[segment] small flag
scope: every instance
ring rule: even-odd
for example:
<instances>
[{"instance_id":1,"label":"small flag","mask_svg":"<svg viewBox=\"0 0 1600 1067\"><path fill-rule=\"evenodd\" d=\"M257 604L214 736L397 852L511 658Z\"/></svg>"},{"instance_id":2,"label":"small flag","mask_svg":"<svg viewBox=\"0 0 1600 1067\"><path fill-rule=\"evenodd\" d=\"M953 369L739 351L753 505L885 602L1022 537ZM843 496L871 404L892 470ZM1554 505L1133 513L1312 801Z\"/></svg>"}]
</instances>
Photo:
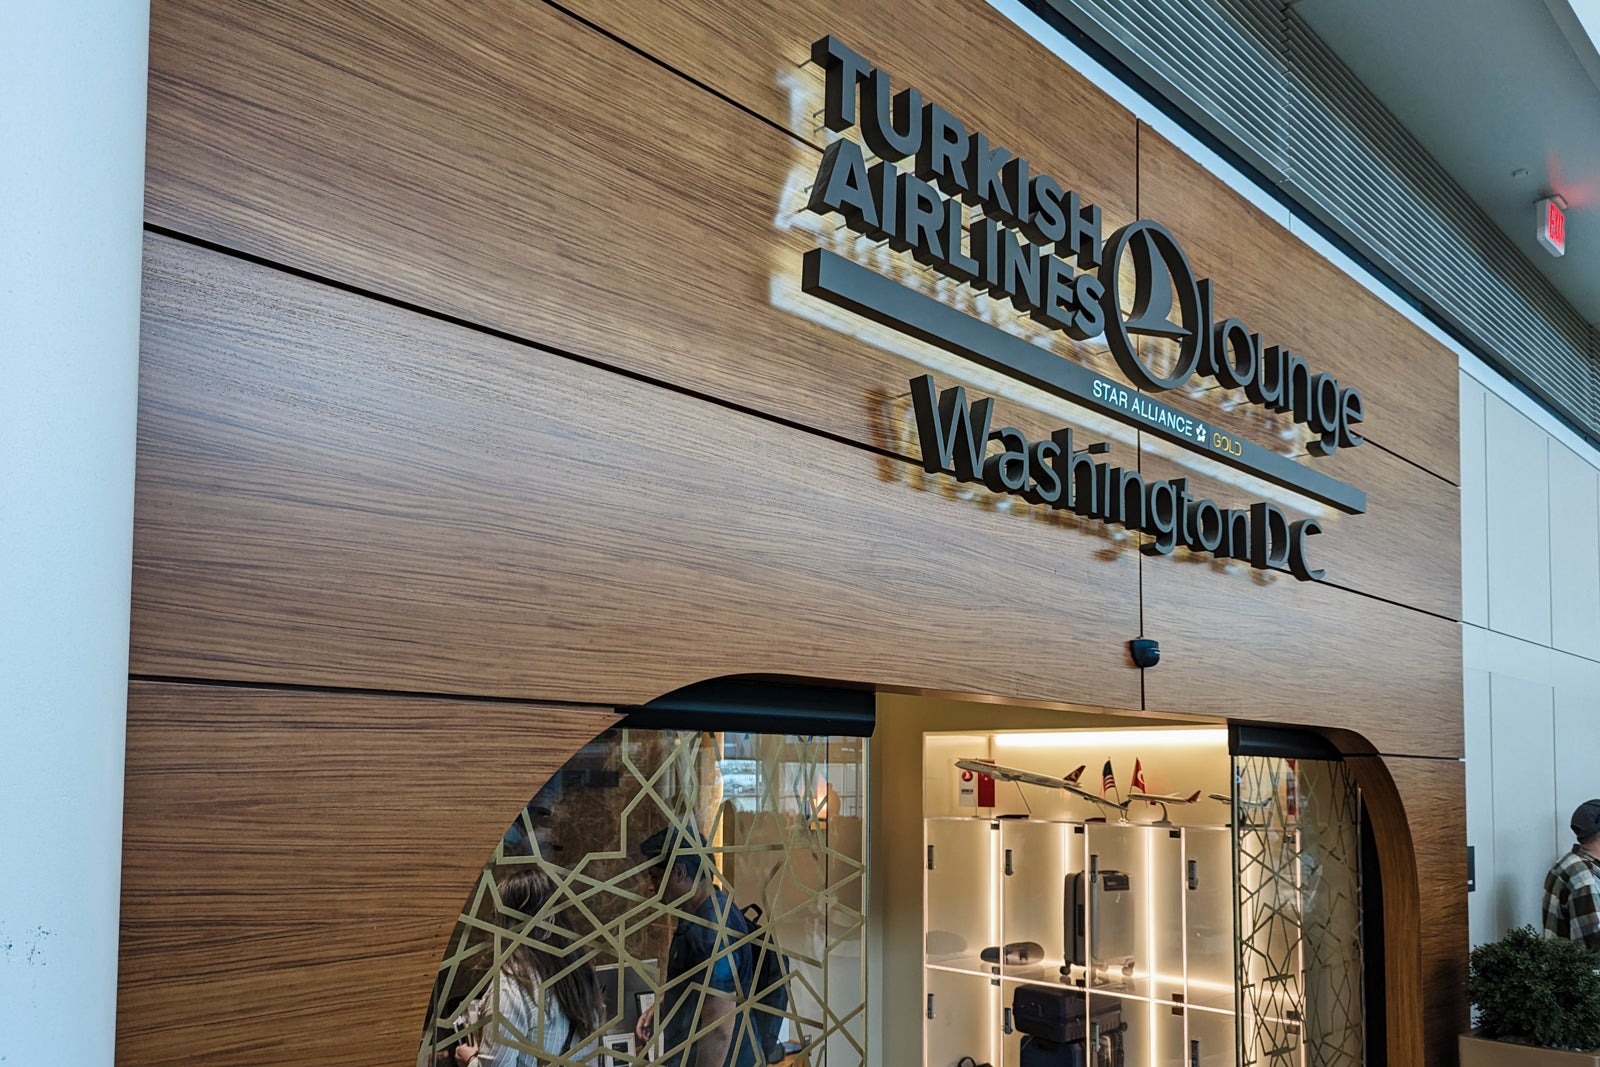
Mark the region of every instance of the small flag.
<instances>
[{"instance_id":1,"label":"small flag","mask_svg":"<svg viewBox=\"0 0 1600 1067\"><path fill-rule=\"evenodd\" d=\"M1133 773L1131 787L1132 791L1141 793L1146 791L1146 786L1142 771L1142 765L1140 760L1136 758L1135 767Z\"/></svg>"},{"instance_id":2,"label":"small flag","mask_svg":"<svg viewBox=\"0 0 1600 1067\"><path fill-rule=\"evenodd\" d=\"M1102 775L1101 796L1105 797L1109 791L1114 791L1116 787L1111 761L1108 759L1105 763L1103 768Z\"/></svg>"}]
</instances>

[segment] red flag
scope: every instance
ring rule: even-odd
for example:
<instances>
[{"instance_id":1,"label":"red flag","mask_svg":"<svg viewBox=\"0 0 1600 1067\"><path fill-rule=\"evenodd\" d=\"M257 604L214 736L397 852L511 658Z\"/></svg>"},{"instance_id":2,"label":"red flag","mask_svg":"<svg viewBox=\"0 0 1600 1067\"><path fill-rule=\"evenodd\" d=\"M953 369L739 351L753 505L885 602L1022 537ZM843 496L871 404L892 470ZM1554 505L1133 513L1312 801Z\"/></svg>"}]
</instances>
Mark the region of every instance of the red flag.
<instances>
[{"instance_id":1,"label":"red flag","mask_svg":"<svg viewBox=\"0 0 1600 1067\"><path fill-rule=\"evenodd\" d=\"M1135 767L1133 773L1131 787L1132 791L1141 793L1146 791L1146 786L1142 771L1142 765L1140 760L1136 758Z\"/></svg>"},{"instance_id":2,"label":"red flag","mask_svg":"<svg viewBox=\"0 0 1600 1067\"><path fill-rule=\"evenodd\" d=\"M1111 762L1108 758L1103 767L1102 775L1101 796L1105 797L1109 791L1115 790L1116 786Z\"/></svg>"}]
</instances>

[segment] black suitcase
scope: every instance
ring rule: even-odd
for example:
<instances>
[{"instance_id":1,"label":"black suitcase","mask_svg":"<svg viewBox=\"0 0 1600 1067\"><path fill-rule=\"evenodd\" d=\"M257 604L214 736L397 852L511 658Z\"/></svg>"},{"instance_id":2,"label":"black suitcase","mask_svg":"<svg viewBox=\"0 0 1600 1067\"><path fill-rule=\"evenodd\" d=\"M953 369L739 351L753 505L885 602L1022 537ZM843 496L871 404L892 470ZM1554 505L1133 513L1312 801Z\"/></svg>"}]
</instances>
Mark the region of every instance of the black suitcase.
<instances>
[{"instance_id":1,"label":"black suitcase","mask_svg":"<svg viewBox=\"0 0 1600 1067\"><path fill-rule=\"evenodd\" d=\"M1122 1026L1119 1003L1107 1000L1097 1001L1092 1017L1086 1020L1086 997L1084 991L1067 987L1021 986L1014 992L1011 1024L1024 1035L1020 1048L1020 1067L1123 1067Z\"/></svg>"},{"instance_id":2,"label":"black suitcase","mask_svg":"<svg viewBox=\"0 0 1600 1067\"><path fill-rule=\"evenodd\" d=\"M1012 1023L1014 1028L1025 1034L1057 1043L1062 1043L1083 1038L1086 997L1084 990L1064 987L1022 985L1015 990L1012 1008Z\"/></svg>"}]
</instances>

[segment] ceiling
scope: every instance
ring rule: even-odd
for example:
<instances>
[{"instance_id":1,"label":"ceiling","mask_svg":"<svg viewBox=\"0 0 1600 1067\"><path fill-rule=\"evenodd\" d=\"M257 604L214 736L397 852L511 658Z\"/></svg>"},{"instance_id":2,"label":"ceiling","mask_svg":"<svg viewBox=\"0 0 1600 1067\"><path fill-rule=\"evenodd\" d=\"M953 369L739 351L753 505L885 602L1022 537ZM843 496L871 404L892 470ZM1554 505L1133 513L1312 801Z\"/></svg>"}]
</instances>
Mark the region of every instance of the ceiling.
<instances>
[{"instance_id":1,"label":"ceiling","mask_svg":"<svg viewBox=\"0 0 1600 1067\"><path fill-rule=\"evenodd\" d=\"M1290 5L1519 248L1527 259L1592 323L1600 323L1600 53L1585 26L1600 34L1600 0L1292 0ZM1566 256L1554 258L1535 241L1536 201L1554 192L1568 204Z\"/></svg>"}]
</instances>

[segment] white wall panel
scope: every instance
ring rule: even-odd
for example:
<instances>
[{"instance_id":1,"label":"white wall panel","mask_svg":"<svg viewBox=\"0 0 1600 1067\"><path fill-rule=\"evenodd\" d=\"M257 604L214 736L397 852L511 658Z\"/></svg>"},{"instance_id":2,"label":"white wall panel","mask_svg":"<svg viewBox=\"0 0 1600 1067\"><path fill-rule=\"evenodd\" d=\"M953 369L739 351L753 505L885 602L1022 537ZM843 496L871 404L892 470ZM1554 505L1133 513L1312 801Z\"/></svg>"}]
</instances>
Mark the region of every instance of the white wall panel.
<instances>
[{"instance_id":1,"label":"white wall panel","mask_svg":"<svg viewBox=\"0 0 1600 1067\"><path fill-rule=\"evenodd\" d=\"M1487 395L1485 414L1489 628L1547 646L1551 639L1551 618L1548 436L1499 397Z\"/></svg>"},{"instance_id":2,"label":"white wall panel","mask_svg":"<svg viewBox=\"0 0 1600 1067\"><path fill-rule=\"evenodd\" d=\"M1462 615L1464 621L1480 626L1487 626L1489 621L1485 412L1487 392L1481 384L1464 372L1460 376L1460 494L1462 514Z\"/></svg>"},{"instance_id":3,"label":"white wall panel","mask_svg":"<svg viewBox=\"0 0 1600 1067\"><path fill-rule=\"evenodd\" d=\"M1552 645L1557 648L1593 659L1600 658L1600 526L1600 495L1596 469L1564 445L1549 441L1550 548Z\"/></svg>"},{"instance_id":4,"label":"white wall panel","mask_svg":"<svg viewBox=\"0 0 1600 1067\"><path fill-rule=\"evenodd\" d=\"M1525 923L1540 924L1543 875L1566 842L1557 837L1551 815L1555 804L1554 767L1554 687L1507 674L1495 673L1490 676L1491 713L1494 873L1492 888L1494 903L1492 936Z\"/></svg>"},{"instance_id":5,"label":"white wall panel","mask_svg":"<svg viewBox=\"0 0 1600 1067\"><path fill-rule=\"evenodd\" d=\"M52 1062L77 1067L110 1067L114 1057L137 400L149 0L20 0L0 5L0 608L0 858L0 1063Z\"/></svg>"},{"instance_id":6,"label":"white wall panel","mask_svg":"<svg viewBox=\"0 0 1600 1067\"><path fill-rule=\"evenodd\" d=\"M1600 663L1562 655L1562 668L1556 691L1554 769L1556 790L1553 820L1558 838L1564 844L1571 844L1570 819L1572 811L1585 800L1600 797L1600 762L1595 757L1600 751Z\"/></svg>"},{"instance_id":7,"label":"white wall panel","mask_svg":"<svg viewBox=\"0 0 1600 1067\"><path fill-rule=\"evenodd\" d=\"M1467 806L1467 844L1475 848L1475 872L1478 888L1468 897L1470 942L1477 945L1495 936L1494 884L1495 879L1492 709L1489 672L1469 667L1464 677L1464 710Z\"/></svg>"}]
</instances>

